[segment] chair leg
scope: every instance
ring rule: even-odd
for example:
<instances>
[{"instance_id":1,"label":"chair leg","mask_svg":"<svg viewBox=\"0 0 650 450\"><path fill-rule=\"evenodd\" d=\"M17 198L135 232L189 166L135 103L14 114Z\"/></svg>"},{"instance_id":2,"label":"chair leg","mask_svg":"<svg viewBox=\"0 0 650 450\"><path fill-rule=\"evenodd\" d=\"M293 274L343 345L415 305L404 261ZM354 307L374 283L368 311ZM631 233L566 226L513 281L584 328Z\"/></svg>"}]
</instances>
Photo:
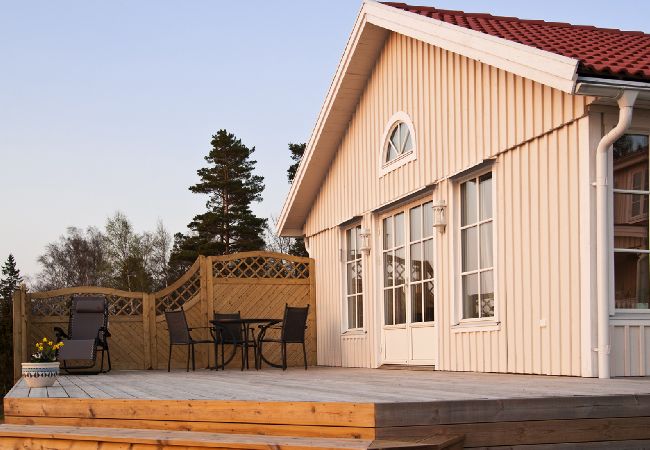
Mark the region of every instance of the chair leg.
<instances>
[{"instance_id":1,"label":"chair leg","mask_svg":"<svg viewBox=\"0 0 650 450\"><path fill-rule=\"evenodd\" d=\"M190 345L187 345L187 355L186 368L186 372L189 372L190 362L191 352Z\"/></svg>"},{"instance_id":2,"label":"chair leg","mask_svg":"<svg viewBox=\"0 0 650 450\"><path fill-rule=\"evenodd\" d=\"M170 342L169 349L168 366L168 372L170 372L171 366L172 348L172 346Z\"/></svg>"},{"instance_id":3,"label":"chair leg","mask_svg":"<svg viewBox=\"0 0 650 450\"><path fill-rule=\"evenodd\" d=\"M110 372L112 369L110 354L110 349L108 345L107 344L105 348L106 350L108 365L108 371L106 372Z\"/></svg>"},{"instance_id":4,"label":"chair leg","mask_svg":"<svg viewBox=\"0 0 650 450\"><path fill-rule=\"evenodd\" d=\"M243 343L240 347L241 347L241 371L245 370L244 369L245 363L245 347Z\"/></svg>"},{"instance_id":5,"label":"chair leg","mask_svg":"<svg viewBox=\"0 0 650 450\"><path fill-rule=\"evenodd\" d=\"M287 353L286 343L284 341L282 344L282 369L285 370L287 369L287 357L286 353Z\"/></svg>"},{"instance_id":6,"label":"chair leg","mask_svg":"<svg viewBox=\"0 0 650 450\"><path fill-rule=\"evenodd\" d=\"M223 341L222 340L221 347L221 362L222 370L225 370L225 358L224 353L225 355L225 349Z\"/></svg>"},{"instance_id":7,"label":"chair leg","mask_svg":"<svg viewBox=\"0 0 650 450\"><path fill-rule=\"evenodd\" d=\"M101 357L99 373L103 373L104 363L104 355L105 351L103 347L102 348L101 353Z\"/></svg>"},{"instance_id":8,"label":"chair leg","mask_svg":"<svg viewBox=\"0 0 650 450\"><path fill-rule=\"evenodd\" d=\"M303 353L304 367L306 371L307 369L307 359L305 343L304 341L302 343Z\"/></svg>"},{"instance_id":9,"label":"chair leg","mask_svg":"<svg viewBox=\"0 0 650 450\"><path fill-rule=\"evenodd\" d=\"M195 371L195 364L196 366L195 359L195 348L194 344L191 344L192 362L192 371Z\"/></svg>"}]
</instances>

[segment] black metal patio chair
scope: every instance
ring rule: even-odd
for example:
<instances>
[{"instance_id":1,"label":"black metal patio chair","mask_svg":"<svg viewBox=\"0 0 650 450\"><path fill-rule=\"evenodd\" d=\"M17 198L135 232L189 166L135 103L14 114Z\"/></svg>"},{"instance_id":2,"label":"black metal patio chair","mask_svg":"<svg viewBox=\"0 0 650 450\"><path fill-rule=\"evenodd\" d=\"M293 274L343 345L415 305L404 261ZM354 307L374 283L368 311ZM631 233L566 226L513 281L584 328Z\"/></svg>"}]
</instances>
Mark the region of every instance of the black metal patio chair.
<instances>
[{"instance_id":1,"label":"black metal patio chair","mask_svg":"<svg viewBox=\"0 0 650 450\"><path fill-rule=\"evenodd\" d=\"M63 342L63 346L58 352L57 358L62 364L64 370L69 373L90 374L104 373L104 354L106 354L108 362L108 368L107 372L111 370L111 363L108 339L111 335L108 329L108 301L102 296L76 296L72 298L68 330L66 333L61 327L54 327L57 342ZM99 371L86 371L96 366L97 352L101 352L101 361ZM68 364L74 361L75 363L71 368Z\"/></svg>"},{"instance_id":2,"label":"black metal patio chair","mask_svg":"<svg viewBox=\"0 0 650 450\"><path fill-rule=\"evenodd\" d=\"M175 311L166 311L165 316L169 334L169 345L168 372L171 371L172 346L177 345L184 345L188 347L186 370L189 373L190 359L191 358L193 372L196 366L195 357L195 344L210 344L214 343L214 338L210 339L194 339L191 334L192 330L207 329L211 330L211 327L196 327L190 328L187 322L184 310L180 309Z\"/></svg>"},{"instance_id":3,"label":"black metal patio chair","mask_svg":"<svg viewBox=\"0 0 650 450\"><path fill-rule=\"evenodd\" d=\"M215 312L213 316L213 323L215 323L215 345L221 345L221 366L224 370L226 365L234 357L237 348L241 348L241 370L249 369L249 362L248 351L250 347L254 348L255 367L258 368L257 353L257 343L253 329L249 327L244 323L240 322L241 318L241 311L235 313L221 313ZM224 345L234 345L233 351L227 362L225 359ZM228 323L227 320L232 320L232 323Z\"/></svg>"},{"instance_id":4,"label":"black metal patio chair","mask_svg":"<svg viewBox=\"0 0 650 450\"><path fill-rule=\"evenodd\" d=\"M307 320L309 309L309 304L305 307L291 307L286 303L283 320L279 324L267 325L261 325L259 334L257 351L259 356L256 358L260 368L263 361L272 366L276 367L280 367L285 371L287 368L287 344L302 344L304 367L307 371L307 359L305 343L305 332L307 328ZM272 363L265 358L262 353L262 349L263 343L279 343L281 347L281 357L282 361L280 365ZM267 337L266 335L269 330L279 330L279 337Z\"/></svg>"}]
</instances>

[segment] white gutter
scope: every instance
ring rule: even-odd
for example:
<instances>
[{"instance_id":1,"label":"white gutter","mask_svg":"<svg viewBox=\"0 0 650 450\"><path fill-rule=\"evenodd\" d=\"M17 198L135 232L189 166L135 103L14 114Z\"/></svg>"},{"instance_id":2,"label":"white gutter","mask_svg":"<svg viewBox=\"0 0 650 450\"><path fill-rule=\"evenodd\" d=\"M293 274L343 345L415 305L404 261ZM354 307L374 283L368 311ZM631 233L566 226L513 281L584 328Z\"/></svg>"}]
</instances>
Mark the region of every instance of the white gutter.
<instances>
[{"instance_id":1,"label":"white gutter","mask_svg":"<svg viewBox=\"0 0 650 450\"><path fill-rule=\"evenodd\" d=\"M609 183L608 176L608 156L609 150L613 143L622 136L629 127L632 119L633 107L639 92L635 90L624 89L617 100L619 108L619 119L617 125L602 138L598 145L596 152L596 184L597 194L596 205L597 215L596 219L597 223L597 313L598 335L598 378L610 378L610 324L609 303L610 281L609 260L610 242L608 232L608 227L610 212L608 206Z\"/></svg>"}]
</instances>

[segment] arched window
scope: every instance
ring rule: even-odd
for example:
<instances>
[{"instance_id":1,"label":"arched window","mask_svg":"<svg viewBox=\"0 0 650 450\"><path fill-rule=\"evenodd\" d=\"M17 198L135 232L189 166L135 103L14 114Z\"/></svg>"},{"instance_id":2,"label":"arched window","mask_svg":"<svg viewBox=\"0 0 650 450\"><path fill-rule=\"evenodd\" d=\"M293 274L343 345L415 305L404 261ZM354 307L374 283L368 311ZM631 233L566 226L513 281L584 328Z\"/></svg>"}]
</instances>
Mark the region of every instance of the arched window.
<instances>
[{"instance_id":1,"label":"arched window","mask_svg":"<svg viewBox=\"0 0 650 450\"><path fill-rule=\"evenodd\" d=\"M416 159L416 139L413 124L409 116L404 112L397 112L389 120L383 134L381 151L381 155L379 159L379 174L382 176Z\"/></svg>"},{"instance_id":2,"label":"arched window","mask_svg":"<svg viewBox=\"0 0 650 450\"><path fill-rule=\"evenodd\" d=\"M385 153L385 158L384 163L389 163L397 158L410 152L413 150L413 140L408 125L404 122L399 122L394 125L393 130L390 135Z\"/></svg>"}]
</instances>

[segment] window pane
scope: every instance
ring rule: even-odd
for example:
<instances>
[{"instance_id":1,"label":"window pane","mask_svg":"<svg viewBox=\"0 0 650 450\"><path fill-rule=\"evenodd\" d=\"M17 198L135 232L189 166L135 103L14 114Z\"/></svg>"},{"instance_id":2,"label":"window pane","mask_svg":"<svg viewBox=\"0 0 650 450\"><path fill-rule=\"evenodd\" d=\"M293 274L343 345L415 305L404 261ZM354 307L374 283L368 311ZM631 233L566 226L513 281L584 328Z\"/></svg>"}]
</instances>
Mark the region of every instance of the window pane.
<instances>
[{"instance_id":1,"label":"window pane","mask_svg":"<svg viewBox=\"0 0 650 450\"><path fill-rule=\"evenodd\" d=\"M411 258L411 281L417 281L422 279L423 275L423 269L422 252L421 243L417 243L410 246Z\"/></svg>"},{"instance_id":2,"label":"window pane","mask_svg":"<svg viewBox=\"0 0 650 450\"><path fill-rule=\"evenodd\" d=\"M357 328L362 328L363 326L363 296L361 295L356 296L357 302L356 310L357 314L357 325L356 323Z\"/></svg>"},{"instance_id":3,"label":"window pane","mask_svg":"<svg viewBox=\"0 0 650 450\"><path fill-rule=\"evenodd\" d=\"M363 292L362 270L362 265L361 261L357 261L355 264L356 289L356 293L359 294Z\"/></svg>"},{"instance_id":4,"label":"window pane","mask_svg":"<svg viewBox=\"0 0 650 450\"><path fill-rule=\"evenodd\" d=\"M478 269L478 246L477 227L471 227L461 231L462 259L462 271L465 272Z\"/></svg>"},{"instance_id":5,"label":"window pane","mask_svg":"<svg viewBox=\"0 0 650 450\"><path fill-rule=\"evenodd\" d=\"M433 273L434 268L433 255L433 239L429 239L424 242L424 251L423 266L424 264L423 277L425 279L430 279L434 277L434 271Z\"/></svg>"},{"instance_id":6,"label":"window pane","mask_svg":"<svg viewBox=\"0 0 650 450\"><path fill-rule=\"evenodd\" d=\"M424 321L435 321L434 308L434 286L433 282L429 281L424 284Z\"/></svg>"},{"instance_id":7,"label":"window pane","mask_svg":"<svg viewBox=\"0 0 650 450\"><path fill-rule=\"evenodd\" d=\"M470 275L466 275L462 277L463 311L463 318L479 318L478 307L479 296L478 293L478 274L472 274Z\"/></svg>"},{"instance_id":8,"label":"window pane","mask_svg":"<svg viewBox=\"0 0 650 450\"><path fill-rule=\"evenodd\" d=\"M404 143L404 152L402 153L407 153L411 151L413 148L413 143L412 136L410 132L408 132L406 139L406 140Z\"/></svg>"},{"instance_id":9,"label":"window pane","mask_svg":"<svg viewBox=\"0 0 650 450\"><path fill-rule=\"evenodd\" d=\"M482 175L479 179L479 186L480 208L480 220L484 220L492 218L492 173Z\"/></svg>"},{"instance_id":10,"label":"window pane","mask_svg":"<svg viewBox=\"0 0 650 450\"><path fill-rule=\"evenodd\" d=\"M492 267L493 263L492 230L492 222L488 222L480 226L480 268L487 268Z\"/></svg>"},{"instance_id":11,"label":"window pane","mask_svg":"<svg viewBox=\"0 0 650 450\"><path fill-rule=\"evenodd\" d=\"M390 217L383 220L383 248L388 249L393 247L393 237L392 239L393 232L393 219L394 218Z\"/></svg>"},{"instance_id":12,"label":"window pane","mask_svg":"<svg viewBox=\"0 0 650 450\"><path fill-rule=\"evenodd\" d=\"M403 245L405 236L404 221L404 213L400 213L394 216L395 243L395 247Z\"/></svg>"},{"instance_id":13,"label":"window pane","mask_svg":"<svg viewBox=\"0 0 650 450\"><path fill-rule=\"evenodd\" d=\"M355 294L356 284L356 266L354 262L346 264L347 280L347 294Z\"/></svg>"},{"instance_id":14,"label":"window pane","mask_svg":"<svg viewBox=\"0 0 650 450\"><path fill-rule=\"evenodd\" d=\"M394 324L393 307L393 289L385 289L384 292L384 310L385 324L390 325Z\"/></svg>"},{"instance_id":15,"label":"window pane","mask_svg":"<svg viewBox=\"0 0 650 450\"><path fill-rule=\"evenodd\" d=\"M648 135L632 135L628 134L620 138L614 145L613 155L614 167L614 187L618 189L634 189L632 173L639 170L643 171L648 169ZM647 188L647 177L642 184Z\"/></svg>"},{"instance_id":16,"label":"window pane","mask_svg":"<svg viewBox=\"0 0 650 450\"><path fill-rule=\"evenodd\" d=\"M404 287L395 288L394 296L395 294L395 324L401 324L406 322L406 299Z\"/></svg>"},{"instance_id":17,"label":"window pane","mask_svg":"<svg viewBox=\"0 0 650 450\"><path fill-rule=\"evenodd\" d=\"M349 229L347 230L346 231L346 259L349 261L354 259L355 257L355 243L356 241L354 237L354 231L353 229Z\"/></svg>"},{"instance_id":18,"label":"window pane","mask_svg":"<svg viewBox=\"0 0 650 450\"><path fill-rule=\"evenodd\" d=\"M433 235L433 202L428 202L422 206L423 212L423 237L429 237Z\"/></svg>"},{"instance_id":19,"label":"window pane","mask_svg":"<svg viewBox=\"0 0 650 450\"><path fill-rule=\"evenodd\" d=\"M398 153L394 143L391 140L388 144L388 146L386 154L386 158L385 162L389 162L396 158Z\"/></svg>"},{"instance_id":20,"label":"window pane","mask_svg":"<svg viewBox=\"0 0 650 450\"><path fill-rule=\"evenodd\" d=\"M648 200L648 196L644 195L642 196L630 194L626 194L614 193L614 248L625 249L635 249L648 250L648 214L634 213L634 202L635 198L643 197L644 202Z\"/></svg>"},{"instance_id":21,"label":"window pane","mask_svg":"<svg viewBox=\"0 0 650 450\"><path fill-rule=\"evenodd\" d=\"M394 251L395 255L394 273L395 279L395 285L404 284L405 280L406 271L405 260L405 251L404 247L400 247Z\"/></svg>"},{"instance_id":22,"label":"window pane","mask_svg":"<svg viewBox=\"0 0 650 450\"><path fill-rule=\"evenodd\" d=\"M480 310L481 317L494 317L494 298L493 275L493 271L489 271L481 272L480 276L481 292L480 300L481 302Z\"/></svg>"},{"instance_id":23,"label":"window pane","mask_svg":"<svg viewBox=\"0 0 650 450\"><path fill-rule=\"evenodd\" d=\"M384 252L384 259L383 263L384 269L384 287L393 286L394 282L393 275L394 270L393 265L393 258L392 251Z\"/></svg>"},{"instance_id":24,"label":"window pane","mask_svg":"<svg viewBox=\"0 0 650 450\"><path fill-rule=\"evenodd\" d=\"M348 303L348 328L350 329L355 328L357 327L356 322L356 297L352 296L353 297L348 297L347 301Z\"/></svg>"},{"instance_id":25,"label":"window pane","mask_svg":"<svg viewBox=\"0 0 650 450\"><path fill-rule=\"evenodd\" d=\"M477 188L475 180L469 180L461 185L461 225L463 226L477 222Z\"/></svg>"},{"instance_id":26,"label":"window pane","mask_svg":"<svg viewBox=\"0 0 650 450\"><path fill-rule=\"evenodd\" d=\"M361 235L361 227L359 227L361 226L355 227L354 231L356 243L355 244L355 248L356 252L355 255L355 259L361 259L361 250L360 250L362 246Z\"/></svg>"},{"instance_id":27,"label":"window pane","mask_svg":"<svg viewBox=\"0 0 650 450\"><path fill-rule=\"evenodd\" d=\"M410 241L412 242L421 239L422 235L422 208L420 206L410 209Z\"/></svg>"},{"instance_id":28,"label":"window pane","mask_svg":"<svg viewBox=\"0 0 650 450\"><path fill-rule=\"evenodd\" d=\"M408 126L404 123L399 124L400 138L400 142L402 147L400 149L403 154L406 150L406 146L408 138L409 132Z\"/></svg>"},{"instance_id":29,"label":"window pane","mask_svg":"<svg viewBox=\"0 0 650 450\"><path fill-rule=\"evenodd\" d=\"M650 266L648 254L624 253L615 253L614 257L615 271L615 307L627 309L649 309L649 291L650 275L649 268Z\"/></svg>"},{"instance_id":30,"label":"window pane","mask_svg":"<svg viewBox=\"0 0 650 450\"><path fill-rule=\"evenodd\" d=\"M422 283L419 283L411 285L411 322L423 322L422 300L423 301L422 287Z\"/></svg>"}]
</instances>

